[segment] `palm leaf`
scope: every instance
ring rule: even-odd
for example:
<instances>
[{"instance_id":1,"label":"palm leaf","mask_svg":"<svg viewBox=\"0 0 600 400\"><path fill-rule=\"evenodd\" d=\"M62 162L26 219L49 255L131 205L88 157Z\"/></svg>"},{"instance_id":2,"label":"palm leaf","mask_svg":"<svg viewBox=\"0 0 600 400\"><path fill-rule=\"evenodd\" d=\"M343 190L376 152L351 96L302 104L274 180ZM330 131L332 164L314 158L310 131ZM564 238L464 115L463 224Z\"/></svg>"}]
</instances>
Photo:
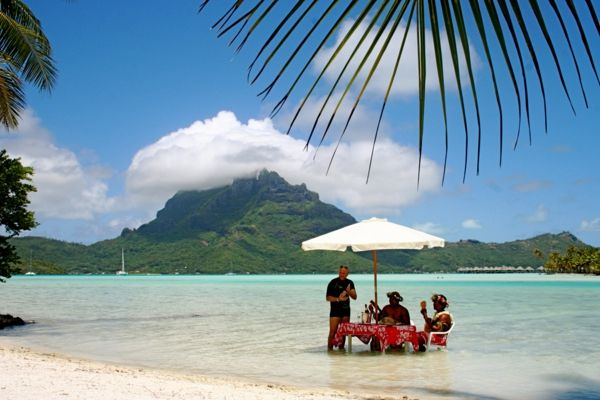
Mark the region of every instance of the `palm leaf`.
<instances>
[{"instance_id":1,"label":"palm leaf","mask_svg":"<svg viewBox=\"0 0 600 400\"><path fill-rule=\"evenodd\" d=\"M462 10L459 2L452 1L454 15L457 22L457 26L461 40L461 45L466 63L474 105L476 112L478 133L477 138L476 171L479 175L480 164L481 144L481 121L479 105L473 72L470 50L469 49L469 43ZM465 152L468 153L468 132L465 130Z\"/></svg>"},{"instance_id":2,"label":"palm leaf","mask_svg":"<svg viewBox=\"0 0 600 400\"><path fill-rule=\"evenodd\" d=\"M303 67L288 90L281 99L273 108L271 112L271 117L273 117L283 106L285 102L300 80L305 72L318 54L324 47L327 42L333 35L356 4L356 2L350 2L342 13L338 17L336 21L332 26L316 48ZM309 96L316 85L316 82L312 87L307 96ZM368 14L366 12L361 16L360 21ZM290 125L290 129L298 115L298 113ZM299 110L300 111L305 102L303 101ZM320 74L319 79L323 76Z\"/></svg>"},{"instance_id":3,"label":"palm leaf","mask_svg":"<svg viewBox=\"0 0 600 400\"><path fill-rule=\"evenodd\" d=\"M25 97L23 91L21 82L17 74L15 74L11 69L0 68L0 123L9 129L14 129L18 127L20 112L25 108Z\"/></svg>"},{"instance_id":4,"label":"palm leaf","mask_svg":"<svg viewBox=\"0 0 600 400\"><path fill-rule=\"evenodd\" d=\"M382 119L388 100L392 88L394 83L403 51L411 24L414 13L416 3L412 1L412 6L409 15L402 41L397 55L392 74L391 75L381 107L371 149L367 174L366 183L368 183L369 179L374 155L374 151ZM397 18L397 22L401 20L409 3L407 0L401 9Z\"/></svg>"},{"instance_id":5,"label":"palm leaf","mask_svg":"<svg viewBox=\"0 0 600 400\"><path fill-rule=\"evenodd\" d=\"M0 2L0 123L9 129L18 127L19 115L26 105L22 83L31 83L41 90L52 90L56 77L56 71L52 57L51 45L43 32L40 22L23 2L18 0L6 0Z\"/></svg>"},{"instance_id":6,"label":"palm leaf","mask_svg":"<svg viewBox=\"0 0 600 400\"><path fill-rule=\"evenodd\" d=\"M586 0L586 3L590 13L590 15L593 19L596 29L597 34L599 34L600 36L600 24L599 22L592 3L591 0Z\"/></svg>"},{"instance_id":7,"label":"palm leaf","mask_svg":"<svg viewBox=\"0 0 600 400\"><path fill-rule=\"evenodd\" d=\"M356 109L363 96L365 91L383 56L401 20L402 12L395 19L393 24L361 88L355 100L333 153L328 166L327 171L329 170L342 138L344 136ZM379 30L376 37L369 48L359 67L350 81L331 118L326 130L328 129L335 114L345 95L358 75L373 50L384 32L393 16L400 5L399 1L395 1L391 7Z\"/></svg>"},{"instance_id":8,"label":"palm leaf","mask_svg":"<svg viewBox=\"0 0 600 400\"><path fill-rule=\"evenodd\" d=\"M369 47L339 98L335 107L324 130L320 144L321 145L328 132L339 109L354 83L373 51L381 37L384 33L395 12L399 5L398 0L395 0L389 10ZM342 133L342 137L350 121L353 112L352 112L346 122L346 125ZM336 146L329 164L328 171L337 150L337 146ZM338 146L341 139L341 136L338 141Z\"/></svg>"},{"instance_id":9,"label":"palm leaf","mask_svg":"<svg viewBox=\"0 0 600 400\"><path fill-rule=\"evenodd\" d=\"M588 42L581 22L578 14L574 4L572 0L567 0L567 4L572 15L577 25L580 35L581 40L584 45L588 59L596 77L597 82L600 83L598 75ZM598 25L598 20L592 7L591 3L588 3L589 9L592 15L596 25L597 31L600 35L600 28Z\"/></svg>"},{"instance_id":10,"label":"palm leaf","mask_svg":"<svg viewBox=\"0 0 600 400\"><path fill-rule=\"evenodd\" d=\"M436 62L437 72L439 84L443 118L444 122L444 134L446 147L445 149L444 168L442 180L442 185L445 178L447 159L447 154L448 150L447 146L448 140L448 125L447 116L446 97L444 79L443 57L442 52L441 45L440 30L438 22L437 11L435 3L435 0L429 0L428 4L429 6L429 11L434 49ZM466 170L466 163L465 165L465 172Z\"/></svg>"},{"instance_id":11,"label":"palm leaf","mask_svg":"<svg viewBox=\"0 0 600 400\"><path fill-rule=\"evenodd\" d=\"M485 29L482 15L477 0L470 0L471 7L481 39L490 70L499 116L499 164L502 165L503 145L503 114L502 105L499 93L494 65L492 60Z\"/></svg>"},{"instance_id":12,"label":"palm leaf","mask_svg":"<svg viewBox=\"0 0 600 400\"><path fill-rule=\"evenodd\" d=\"M386 4L382 3L379 9L377 10L375 15L367 27L367 28L352 51L351 55L350 55L331 88L324 101L314 122L307 140L307 147L310 142L321 116L339 83L344 75L345 72L356 54L359 50L371 31L379 17L384 11ZM323 136L320 143L324 140L324 136ZM349 38L348 34L344 39ZM337 48L341 50L341 46Z\"/></svg>"},{"instance_id":13,"label":"palm leaf","mask_svg":"<svg viewBox=\"0 0 600 400\"><path fill-rule=\"evenodd\" d=\"M441 2L443 18L448 36L448 41L451 52L453 67L457 83L457 87L463 120L463 125L465 133L465 154L468 154L468 138L469 140L468 128L465 105L460 75L460 69L458 57L458 51L456 42L455 31L448 2L445 0ZM447 164L448 150L449 145L447 125L446 123L445 138L444 169L442 177L442 186L444 182ZM463 172L463 180L465 176L465 172Z\"/></svg>"},{"instance_id":14,"label":"palm leaf","mask_svg":"<svg viewBox=\"0 0 600 400\"><path fill-rule=\"evenodd\" d=\"M289 134L294 124L306 103L308 101L319 82L327 70L337 57L344 46L368 14L374 1L369 2L370 6L365 8L361 14L356 20L342 40L340 44L334 51L332 55L302 100L294 116L291 121L286 134ZM326 38L327 39L334 33L346 14L347 9L340 17L333 26ZM291 92L291 89L283 98L287 99ZM321 42L319 49L325 44L326 40ZM353 6L356 2L351 2L349 6ZM307 144L310 142L310 136ZM313 59L314 57L316 54L313 54Z\"/></svg>"},{"instance_id":15,"label":"palm leaf","mask_svg":"<svg viewBox=\"0 0 600 400\"><path fill-rule=\"evenodd\" d=\"M299 7L303 3L297 2L294 6L286 15L280 22L270 35L268 39L264 43L258 52L253 61L249 64L247 79L250 81L251 72L255 64L258 60L262 54L268 47L281 30ZM250 34L252 33L253 29L251 29L248 33L246 37L242 42L239 47L240 49L246 41ZM271 4L275 4L274 2Z\"/></svg>"},{"instance_id":16,"label":"palm leaf","mask_svg":"<svg viewBox=\"0 0 600 400\"><path fill-rule=\"evenodd\" d=\"M522 81L523 79L523 84L525 100L525 108L528 130L529 143L532 144L530 109L530 103L527 78L524 65L523 57L514 26L510 16L508 8L505 0L498 0L498 4L501 10L505 22L509 31L518 57ZM513 146L515 150L518 143L519 138L518 134Z\"/></svg>"},{"instance_id":17,"label":"palm leaf","mask_svg":"<svg viewBox=\"0 0 600 400\"><path fill-rule=\"evenodd\" d=\"M539 84L542 96L544 115L544 119L545 133L548 129L547 116L547 110L546 95L542 77L541 69L534 48L532 41L529 34L519 6L519 3L515 0L510 0L511 7L520 28L522 34L527 46L531 59L534 64L535 69Z\"/></svg>"},{"instance_id":18,"label":"palm leaf","mask_svg":"<svg viewBox=\"0 0 600 400\"><path fill-rule=\"evenodd\" d=\"M586 108L589 108L586 94L583 86L581 74L579 67L569 36L566 26L557 6L555 0L549 0L551 6L559 22L566 41L568 45L573 61L576 71L579 82L579 84L584 100Z\"/></svg>"},{"instance_id":19,"label":"palm leaf","mask_svg":"<svg viewBox=\"0 0 600 400\"><path fill-rule=\"evenodd\" d=\"M8 15L0 12L0 52L5 61L10 63L14 69L20 73L26 82L30 82L42 90L49 90L53 87L56 76L56 72L51 55L50 45L46 37L40 34L40 29L36 28L30 28L28 24L22 25Z\"/></svg>"},{"instance_id":20,"label":"palm leaf","mask_svg":"<svg viewBox=\"0 0 600 400\"><path fill-rule=\"evenodd\" d=\"M426 49L425 26L425 19L424 0L417 0L417 44L419 91L419 143L418 147L419 151L417 181L417 188L420 183L420 176L423 148L424 123L425 105L426 69Z\"/></svg>"},{"instance_id":21,"label":"palm leaf","mask_svg":"<svg viewBox=\"0 0 600 400\"><path fill-rule=\"evenodd\" d=\"M535 16L538 21L540 27L547 44L551 52L563 89L567 97L572 110L575 115L576 112L572 102L569 92L567 88L560 64L552 41L549 34L542 14L538 4L535 0L530 0L529 2L533 10Z\"/></svg>"},{"instance_id":22,"label":"palm leaf","mask_svg":"<svg viewBox=\"0 0 600 400\"><path fill-rule=\"evenodd\" d=\"M509 57L505 39L497 12L494 5L490 0L486 0L485 5L497 38L506 64L507 65L511 81L513 85L513 89L517 99L518 117L518 128L515 143L517 143L519 138L522 118L520 90L516 80L515 74Z\"/></svg>"},{"instance_id":23,"label":"palm leaf","mask_svg":"<svg viewBox=\"0 0 600 400\"><path fill-rule=\"evenodd\" d=\"M296 47L283 66L276 75L275 79L261 92L258 94L259 96L263 94L266 96L270 92L277 82L283 75L286 69L291 63L312 34L314 33L318 26L320 21L324 19L334 7L337 4L333 1L322 16L318 23L314 24L312 28L309 30ZM273 51L269 57L269 59L275 54L276 54L287 38L289 38L303 18L309 11L316 2L314 0L292 27ZM263 71L264 65L261 71ZM253 82L257 79L255 78Z\"/></svg>"},{"instance_id":24,"label":"palm leaf","mask_svg":"<svg viewBox=\"0 0 600 400\"><path fill-rule=\"evenodd\" d=\"M214 26L220 26L220 35L237 27L238 31L230 43L243 36L237 52L251 39L257 37L258 27L273 23L273 29L267 29L266 39L257 46L258 50L248 69L248 77L253 84L263 77L276 58L283 59L282 66L273 72L273 78L259 94L267 97L284 76L292 76L272 112L272 116L281 110L284 104L300 86L299 82L316 58L346 19L355 18L349 31L344 35L301 99L287 130L288 135L308 101L314 94L334 61L342 61L343 66L328 86L321 107L316 111L306 144L310 143L322 118L329 119L321 135L318 149L328 135L333 122L340 115L341 105L353 96L353 105L345 116L345 125L339 137L334 155L375 73L380 68L385 49L389 50L390 36L382 38L392 17L411 9L402 46L390 76L375 130L367 180L370 174L376 141L384 111L388 109L391 90L395 80L403 78L397 75L398 65L408 30L413 24L417 33L419 132L419 170L417 180L419 185L425 131L426 85L426 29L431 29L444 123L445 152L444 159L444 180L446 172L450 137L450 116L447 109L447 96L442 47L442 34L439 19L443 19L448 41L461 109L461 115L465 136L465 154L463 176L465 181L469 155L469 131L465 94L460 77L464 71L468 74L472 99L477 120L477 175L480 168L482 137L482 123L478 91L485 90L475 84L470 46L474 43L483 51L493 87L499 118L499 158L502 165L504 129L504 106L515 99L518 112L518 124L514 147L519 142L523 107L526 115L530 144L532 126L530 110L533 88L540 93L543 106L544 130L548 132L547 97L542 73L557 71L564 94L575 111L571 95L571 82L563 73L557 50L559 45L568 46L577 74L573 80L582 93L587 107L588 100L586 90L598 90L584 87L584 63L589 64L595 77L596 85L600 83L589 38L596 40L600 30L593 2L566 0L566 7L558 7L556 0L530 0L526 4L515 0L439 0L371 0L363 2L332 0L317 2L324 5L317 14L316 0L307 1L297 0L280 19L271 10L277 1L273 0L265 6L264 0L233 0ZM551 38L547 27L549 21L543 7L551 8L563 32ZM355 47L348 49L349 39L367 17L370 21ZM533 63L539 87L530 85L524 65ZM546 49L550 50L554 63L541 66L537 55ZM504 76L511 80L511 86L504 89L515 96L500 96L499 83ZM322 35L314 42L318 44L308 52L302 51L311 36ZM593 21L594 33L586 34L583 22ZM588 57L577 58L574 50L580 44ZM309 21L314 24L300 34L301 21ZM459 64L458 37L466 65ZM374 44L383 40L382 48L373 58ZM339 2L345 4L340 14L332 12ZM359 49L367 49L366 56L356 60ZM297 71L291 68L292 62L302 57ZM366 77L362 83L357 82L360 71L366 71ZM336 101L326 118L325 111L335 97ZM527 11L535 17L526 21L522 11ZM301 41L295 46L289 43L293 35ZM390 31L396 31L400 20L394 20ZM397 12L382 18L385 9ZM348 50L345 59L341 60L342 49ZM474 24L464 18L467 14L473 17ZM260 71L252 72L260 59ZM200 8L206 7L210 0L203 0ZM485 16L480 8L482 2L485 6ZM369 43L367 38L373 31L374 36ZM569 23L579 34L570 31ZM508 55L514 50L514 60ZM223 1L215 2L223 8ZM438 6L443 14L438 16Z\"/></svg>"}]
</instances>

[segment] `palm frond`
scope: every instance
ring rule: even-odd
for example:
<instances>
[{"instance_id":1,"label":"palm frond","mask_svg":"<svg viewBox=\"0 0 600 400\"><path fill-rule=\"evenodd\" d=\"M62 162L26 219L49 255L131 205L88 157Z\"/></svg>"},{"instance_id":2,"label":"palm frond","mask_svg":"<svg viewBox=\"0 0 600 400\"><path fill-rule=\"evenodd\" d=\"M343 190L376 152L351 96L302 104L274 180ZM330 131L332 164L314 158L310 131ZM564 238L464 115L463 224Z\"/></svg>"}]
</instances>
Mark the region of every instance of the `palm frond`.
<instances>
[{"instance_id":1,"label":"palm frond","mask_svg":"<svg viewBox=\"0 0 600 400\"><path fill-rule=\"evenodd\" d=\"M576 71L580 87L585 104L586 108L588 107L588 102L585 90L583 86L581 74L580 70L571 42L565 23L561 15L555 0L549 0L551 6L559 22L566 41L568 45Z\"/></svg>"},{"instance_id":2,"label":"palm frond","mask_svg":"<svg viewBox=\"0 0 600 400\"><path fill-rule=\"evenodd\" d=\"M51 46L42 29L40 22L23 2L18 0L0 1L0 123L9 129L17 127L19 114L24 109L25 103L23 88L23 83L31 83L39 89L49 91L54 85L57 73L52 57Z\"/></svg>"},{"instance_id":3,"label":"palm frond","mask_svg":"<svg viewBox=\"0 0 600 400\"><path fill-rule=\"evenodd\" d=\"M296 111L294 116L291 121L286 133L289 134L294 124L306 103L309 100L318 84L325 74L328 69L336 59L344 46L353 35L357 28L360 27L363 21L366 17L371 9L371 6L374 5L374 1L370 1L369 7L366 7L356 20L347 33L342 39L340 46L337 47L328 61L305 95ZM328 34L326 38L327 39L334 33L346 14L346 10L336 22ZM291 93L289 90L285 97L287 98ZM349 6L353 6L356 2L351 2ZM310 141L310 135L307 141L307 146ZM320 47L323 46L325 41L322 41Z\"/></svg>"},{"instance_id":4,"label":"palm frond","mask_svg":"<svg viewBox=\"0 0 600 400\"><path fill-rule=\"evenodd\" d=\"M523 87L525 99L525 110L527 122L529 143L532 143L530 110L530 102L527 77L523 60L523 57L520 46L512 20L505 0L498 0L498 4L500 8L504 21L508 29L518 58L521 74L521 78L523 82ZM512 149L516 149L519 139L519 135L518 133Z\"/></svg>"},{"instance_id":5,"label":"palm frond","mask_svg":"<svg viewBox=\"0 0 600 400\"><path fill-rule=\"evenodd\" d=\"M461 109L463 124L463 128L465 132L466 148L468 151L468 138L469 140L468 126L460 73L460 66L458 56L458 52L455 34L455 29L453 23L448 1L442 1L441 5L444 23L446 28L454 72L457 83L457 87ZM442 177L442 185L444 184L447 165L449 141L448 136L447 122L445 121L445 140L444 167ZM446 113L444 109L444 117L446 121ZM440 85L444 85L442 81Z\"/></svg>"},{"instance_id":6,"label":"palm frond","mask_svg":"<svg viewBox=\"0 0 600 400\"><path fill-rule=\"evenodd\" d=\"M36 21L27 20L25 24L20 23L9 15L4 13L0 13L0 53L6 62L10 63L13 68L20 73L25 81L32 83L40 89L45 90L49 90L53 87L56 76L56 72L51 55L51 48L48 40L41 32L41 28L33 23ZM17 14L19 20L25 20L23 12Z\"/></svg>"},{"instance_id":7,"label":"palm frond","mask_svg":"<svg viewBox=\"0 0 600 400\"><path fill-rule=\"evenodd\" d=\"M10 69L4 68L0 68L0 123L9 129L14 129L18 127L19 119L19 115L23 110L25 106L25 98L22 87L22 84L17 74Z\"/></svg>"},{"instance_id":8,"label":"palm frond","mask_svg":"<svg viewBox=\"0 0 600 400\"><path fill-rule=\"evenodd\" d=\"M442 179L442 185L445 177L447 159L448 129L448 124L445 87L444 80L443 56L441 42L441 36L437 13L437 8L434 0L429 0L429 12L436 63L437 72L440 91L441 102L444 125L445 153L444 169Z\"/></svg>"},{"instance_id":9,"label":"palm frond","mask_svg":"<svg viewBox=\"0 0 600 400\"><path fill-rule=\"evenodd\" d=\"M572 15L577 25L581 40L585 48L588 59L596 77L596 81L600 84L600 81L591 52L588 41L578 14L574 4L572 0L567 0L567 4ZM592 16L595 22L597 33L600 34L600 28L598 24L598 20L595 13L592 5L588 2L589 9Z\"/></svg>"},{"instance_id":10,"label":"palm frond","mask_svg":"<svg viewBox=\"0 0 600 400\"><path fill-rule=\"evenodd\" d=\"M505 112L515 106L518 117L513 149L518 144L525 112L530 144L532 140L532 100L537 91L543 106L544 130L548 131L548 102L544 79L547 73L558 74L563 94L575 113L576 107L571 95L573 83L581 93L586 107L589 101L587 92L598 89L586 85L586 72L593 74L595 86L600 84L592 48L596 47L600 28L593 2L589 0L582 1L530 0L526 3L515 0L372 0L360 2L356 0L298 0L293 3L258 0L234 0L224 6L225 1L213 2L202 0L200 8L207 7L209 3L216 3L226 10L212 27L219 27L219 37L238 28L230 43L239 42L236 51L240 51L253 39L259 43L248 69L248 78L251 84L259 83L272 69L272 77L259 93L264 99L282 82L288 82L270 115L276 115L295 92L304 90L287 130L288 135L320 85L326 88L322 103L313 116L313 125L307 133L307 147L320 131L318 149L330 135L333 121L341 117L342 104L352 104L347 113L332 159L345 135L359 104L365 97L375 74L381 70L382 61L403 18L406 24L403 39L382 100L378 121L374 128L372 149L367 176L368 182L375 152L375 146L384 112L388 110L393 86L403 78L397 72L408 33L412 28L416 33L416 54L418 77L418 142L419 160L417 182L419 186L425 135L431 134L425 127L425 112L428 101L426 79L428 74L436 73L444 127L444 169L442 183L445 179L451 135L449 125L454 114L448 112L448 79L444 77L445 62L452 66L465 137L463 182L466 178L470 154L467 96L471 99L476 120L476 173L480 170L482 138L482 112L479 92L486 89L475 79L472 47L482 51L493 90L498 116L499 164L502 165L505 128ZM337 42L330 50L311 84L301 89L301 79L343 26ZM427 72L427 49L430 40L436 68ZM553 62L541 65L540 55L548 50ZM572 78L564 73L565 63L571 63L575 71ZM571 57L565 60L558 57L558 52L568 48ZM444 45L448 47L451 61L444 61ZM284 11L274 11L282 3L289 5ZM262 42L257 27L267 34ZM276 60L282 60L279 68L272 67ZM332 80L326 83L324 79L327 72ZM533 73L524 67L533 64ZM581 49L581 57L577 58L576 49ZM500 90L500 83L511 82ZM463 84L471 86L468 91L463 88ZM332 72L334 63L340 65ZM592 25L593 32L585 32ZM292 37L299 40L292 44Z\"/></svg>"},{"instance_id":11,"label":"palm frond","mask_svg":"<svg viewBox=\"0 0 600 400\"><path fill-rule=\"evenodd\" d=\"M542 98L544 114L544 121L545 133L548 129L547 118L547 109L546 94L542 77L541 68L535 52L533 44L528 31L527 27L520 9L519 3L515 0L510 0L511 7L520 28L522 34L527 46L532 63L533 62L540 87Z\"/></svg>"},{"instance_id":12,"label":"palm frond","mask_svg":"<svg viewBox=\"0 0 600 400\"><path fill-rule=\"evenodd\" d=\"M564 92L567 97L572 110L575 115L576 112L572 100L565 82L565 80L559 60L551 38L547 28L545 22L544 18L538 4L536 0L530 0L530 4L533 10L535 16L542 31L543 35L550 50L563 88Z\"/></svg>"},{"instance_id":13,"label":"palm frond","mask_svg":"<svg viewBox=\"0 0 600 400\"><path fill-rule=\"evenodd\" d=\"M368 183L372 166L375 147L381 123L391 90L393 86L400 62L406 41L410 28L410 22L413 17L416 3L413 2L408 18L408 21L406 25L402 41L398 51L392 74L391 75L387 87L380 111L377 124L373 138L369 160L369 164L367 174L366 183ZM402 7L397 17L397 22L401 21L406 10L410 2L404 2Z\"/></svg>"},{"instance_id":14,"label":"palm frond","mask_svg":"<svg viewBox=\"0 0 600 400\"><path fill-rule=\"evenodd\" d=\"M345 134L356 109L363 95L385 52L400 22L400 18L396 18L393 25L386 38L366 78L360 91L356 97L341 134L340 135L328 166L327 171L331 168L331 164L340 144L342 139ZM353 75L338 103L330 119L324 134L326 134L345 96L358 76L362 68L366 63L379 41L385 32L389 23L393 17L400 4L399 1L394 1L379 30L357 69Z\"/></svg>"},{"instance_id":15,"label":"palm frond","mask_svg":"<svg viewBox=\"0 0 600 400\"><path fill-rule=\"evenodd\" d=\"M480 115L479 102L476 89L471 56L469 46L469 42L464 17L459 3L453 1L452 4L455 18L457 22L457 29L458 29L461 41L461 45L466 63L474 105L476 112L478 132L477 137L476 171L479 175L481 147L481 119ZM465 130L465 153L468 153L468 131Z\"/></svg>"},{"instance_id":16,"label":"palm frond","mask_svg":"<svg viewBox=\"0 0 600 400\"><path fill-rule=\"evenodd\" d=\"M510 77L517 100L518 120L518 127L515 142L517 142L520 135L520 131L522 118L522 114L521 107L522 109L520 90L516 80L516 77L514 71L508 52L507 46L499 17L494 5L490 0L486 0L485 3L489 16L501 49L502 54L509 72Z\"/></svg>"}]
</instances>

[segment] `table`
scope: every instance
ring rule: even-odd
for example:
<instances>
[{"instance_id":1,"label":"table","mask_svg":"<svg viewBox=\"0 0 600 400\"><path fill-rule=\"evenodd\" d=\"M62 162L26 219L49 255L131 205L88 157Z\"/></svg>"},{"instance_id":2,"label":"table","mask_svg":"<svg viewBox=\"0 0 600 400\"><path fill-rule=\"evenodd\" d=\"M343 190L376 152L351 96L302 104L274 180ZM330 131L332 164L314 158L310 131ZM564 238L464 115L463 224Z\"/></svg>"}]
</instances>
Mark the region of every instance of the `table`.
<instances>
[{"instance_id":1,"label":"table","mask_svg":"<svg viewBox=\"0 0 600 400\"><path fill-rule=\"evenodd\" d=\"M381 351L385 351L390 345L398 346L403 343L408 342L412 344L414 350L418 350L419 346L419 341L416 326L412 325L395 325L373 324L359 323L341 322L338 326L334 339L334 346L340 346L342 342L342 337L349 336L349 349L351 352L351 336L357 336L363 343L367 344L374 337L381 343Z\"/></svg>"}]
</instances>

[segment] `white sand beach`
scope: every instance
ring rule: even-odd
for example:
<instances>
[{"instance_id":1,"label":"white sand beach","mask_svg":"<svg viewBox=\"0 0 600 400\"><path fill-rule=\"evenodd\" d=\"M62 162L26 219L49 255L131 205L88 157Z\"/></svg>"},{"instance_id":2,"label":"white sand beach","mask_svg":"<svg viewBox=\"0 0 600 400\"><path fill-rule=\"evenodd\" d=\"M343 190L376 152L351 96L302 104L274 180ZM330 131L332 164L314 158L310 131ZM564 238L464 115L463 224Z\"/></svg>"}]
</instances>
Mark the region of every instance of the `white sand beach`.
<instances>
[{"instance_id":1,"label":"white sand beach","mask_svg":"<svg viewBox=\"0 0 600 400\"><path fill-rule=\"evenodd\" d=\"M192 400L196 399L209 400L213 399L258 400L279 400L296 399L300 400L383 399L379 397L357 395L340 391L311 390L277 385L262 385L194 375L177 374L172 372L112 365L77 359L58 354L38 352L0 340L0 364L2 368L0 375L0 398L4 400L72 399L99 400L126 400L147 399ZM400 397L405 400L409 397Z\"/></svg>"}]
</instances>

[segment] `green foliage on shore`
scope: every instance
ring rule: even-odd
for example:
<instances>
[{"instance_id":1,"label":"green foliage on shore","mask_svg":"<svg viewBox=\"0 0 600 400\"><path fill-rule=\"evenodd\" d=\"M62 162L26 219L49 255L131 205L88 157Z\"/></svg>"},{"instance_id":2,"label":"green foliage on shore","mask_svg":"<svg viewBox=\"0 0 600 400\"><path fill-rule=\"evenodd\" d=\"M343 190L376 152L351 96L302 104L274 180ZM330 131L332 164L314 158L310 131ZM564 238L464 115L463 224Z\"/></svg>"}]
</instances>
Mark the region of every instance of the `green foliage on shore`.
<instances>
[{"instance_id":1,"label":"green foliage on shore","mask_svg":"<svg viewBox=\"0 0 600 400\"><path fill-rule=\"evenodd\" d=\"M579 273L600 275L600 249L591 247L570 246L563 255L558 252L551 252L544 266L547 272L556 273Z\"/></svg>"},{"instance_id":2,"label":"green foliage on shore","mask_svg":"<svg viewBox=\"0 0 600 400\"><path fill-rule=\"evenodd\" d=\"M340 263L349 264L353 273L370 273L372 269L371 252L302 251L300 247L302 241L356 222L353 217L331 205L321 202L317 194L308 190L304 185L290 185L276 173L264 171L255 178L237 180L228 186L209 190L180 192L170 199L154 220L135 229L124 229L120 237L86 245L35 237L18 238L13 241L23 259L22 271L32 270L37 273L97 274L102 273L114 274L121 266L121 249L125 250L126 268L129 273L221 274L230 272L242 274L279 273L335 273ZM540 249L547 254L553 251L564 251L571 245L585 245L568 232L556 235L543 235L530 239L504 243L483 243L472 240L448 243L446 248L415 251L378 251L378 271L385 273L456 271L459 267L482 266L540 266L543 262L533 254L533 249ZM30 257L32 266L26 264Z\"/></svg>"},{"instance_id":3,"label":"green foliage on shore","mask_svg":"<svg viewBox=\"0 0 600 400\"><path fill-rule=\"evenodd\" d=\"M26 209L30 202L28 196L30 192L35 192L36 188L30 183L33 169L22 165L19 158L10 158L6 150L0 150L0 282L4 282L4 278L10 278L12 273L16 270L19 259L18 253L14 245L10 242L11 238L18 236L21 232L29 230L36 226L34 213Z\"/></svg>"}]
</instances>

